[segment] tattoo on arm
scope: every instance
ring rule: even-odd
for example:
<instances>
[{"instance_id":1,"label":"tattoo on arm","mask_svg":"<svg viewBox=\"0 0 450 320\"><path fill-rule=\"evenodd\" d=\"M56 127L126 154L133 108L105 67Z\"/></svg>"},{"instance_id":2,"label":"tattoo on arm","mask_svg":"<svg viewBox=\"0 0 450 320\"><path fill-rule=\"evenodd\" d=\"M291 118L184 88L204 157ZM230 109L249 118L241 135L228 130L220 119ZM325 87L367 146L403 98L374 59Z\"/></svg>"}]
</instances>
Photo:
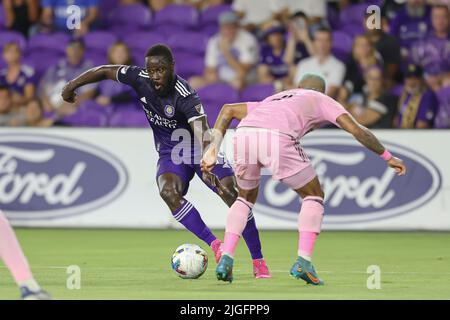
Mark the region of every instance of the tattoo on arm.
<instances>
[{"instance_id":1,"label":"tattoo on arm","mask_svg":"<svg viewBox=\"0 0 450 320\"><path fill-rule=\"evenodd\" d=\"M362 144L369 149L378 154L382 154L383 153L385 149L383 146L376 137L370 130L365 127L361 125L359 125L359 126L361 130L355 136L356 139Z\"/></svg>"}]
</instances>

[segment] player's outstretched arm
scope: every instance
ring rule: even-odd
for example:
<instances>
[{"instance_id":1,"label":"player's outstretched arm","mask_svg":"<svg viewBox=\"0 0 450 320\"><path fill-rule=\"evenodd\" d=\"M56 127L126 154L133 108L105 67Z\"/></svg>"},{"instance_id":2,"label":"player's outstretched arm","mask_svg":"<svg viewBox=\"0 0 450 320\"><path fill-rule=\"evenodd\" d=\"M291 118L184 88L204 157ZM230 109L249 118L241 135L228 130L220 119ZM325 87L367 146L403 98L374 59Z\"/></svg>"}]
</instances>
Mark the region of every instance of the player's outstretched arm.
<instances>
[{"instance_id":1,"label":"player's outstretched arm","mask_svg":"<svg viewBox=\"0 0 450 320\"><path fill-rule=\"evenodd\" d=\"M81 74L77 77L66 84L62 91L61 95L64 101L71 103L75 103L76 95L75 90L80 87L84 85L97 82L108 79L112 80L116 80L117 71L122 65L102 65L88 70Z\"/></svg>"},{"instance_id":2,"label":"player's outstretched arm","mask_svg":"<svg viewBox=\"0 0 450 320\"><path fill-rule=\"evenodd\" d=\"M387 161L387 165L395 169L398 175L402 175L406 174L406 167L404 163L401 159L394 157L390 154L371 131L357 122L353 117L347 114L342 114L344 115L339 116L336 120L340 127L351 134L363 145L367 148L380 155L383 159Z\"/></svg>"},{"instance_id":3,"label":"player's outstretched arm","mask_svg":"<svg viewBox=\"0 0 450 320\"><path fill-rule=\"evenodd\" d=\"M217 160L217 155L220 149L223 138L233 119L242 120L247 114L247 103L237 103L235 104L225 104L222 108L216 121L211 136L211 142L208 148L203 157L202 162L202 167L204 171L210 171L214 166Z\"/></svg>"}]
</instances>

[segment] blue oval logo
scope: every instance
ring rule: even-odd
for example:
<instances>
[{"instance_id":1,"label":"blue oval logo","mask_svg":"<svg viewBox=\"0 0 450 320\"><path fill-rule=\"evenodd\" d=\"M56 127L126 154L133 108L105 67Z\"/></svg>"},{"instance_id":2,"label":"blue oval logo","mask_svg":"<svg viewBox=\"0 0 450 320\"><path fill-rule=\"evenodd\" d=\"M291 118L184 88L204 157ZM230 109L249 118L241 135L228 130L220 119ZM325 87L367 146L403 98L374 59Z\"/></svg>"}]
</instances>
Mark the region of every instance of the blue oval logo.
<instances>
[{"instance_id":1,"label":"blue oval logo","mask_svg":"<svg viewBox=\"0 0 450 320\"><path fill-rule=\"evenodd\" d=\"M437 194L441 186L441 175L438 169L429 159L413 150L391 143L383 143L393 154L404 160L408 169L407 176L397 177L392 169L388 167L376 154L360 146L353 138L341 136L322 136L308 137L302 143L316 171L325 193L325 211L324 224L332 224L353 223L384 219L407 213L427 203ZM262 176L258 201L257 211L267 215L288 220L296 220L300 206L298 195L280 182L272 180L269 176Z\"/></svg>"},{"instance_id":2,"label":"blue oval logo","mask_svg":"<svg viewBox=\"0 0 450 320\"><path fill-rule=\"evenodd\" d=\"M128 182L128 177L125 167L115 156L99 147L72 139L50 135L17 133L17 134L0 134L0 202L3 210L7 211L9 218L16 220L54 219L85 213L105 205L116 199L125 189Z\"/></svg>"}]
</instances>

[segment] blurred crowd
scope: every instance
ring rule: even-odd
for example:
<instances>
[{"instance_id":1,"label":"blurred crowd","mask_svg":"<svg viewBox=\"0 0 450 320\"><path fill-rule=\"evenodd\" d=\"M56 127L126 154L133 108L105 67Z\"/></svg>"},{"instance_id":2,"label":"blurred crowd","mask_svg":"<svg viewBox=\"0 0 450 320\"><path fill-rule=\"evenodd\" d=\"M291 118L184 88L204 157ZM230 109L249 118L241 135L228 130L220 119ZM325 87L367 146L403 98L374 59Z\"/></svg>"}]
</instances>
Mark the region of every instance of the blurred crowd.
<instances>
[{"instance_id":1,"label":"blurred crowd","mask_svg":"<svg viewBox=\"0 0 450 320\"><path fill-rule=\"evenodd\" d=\"M137 98L129 87L113 81L107 81L81 88L75 105L63 102L59 94L66 82L95 65L104 64L134 64L143 66L145 49L156 43L166 43L173 49L178 73L197 89L213 124L221 103L262 99L276 92L296 87L299 80L305 73L319 73L327 80L327 94L342 103L359 122L370 128L450 128L450 0L338 0L334 1L318 0L108 0L2 0L0 16L0 126L59 126L132 127L147 126L144 114L140 112Z\"/></svg>"}]
</instances>

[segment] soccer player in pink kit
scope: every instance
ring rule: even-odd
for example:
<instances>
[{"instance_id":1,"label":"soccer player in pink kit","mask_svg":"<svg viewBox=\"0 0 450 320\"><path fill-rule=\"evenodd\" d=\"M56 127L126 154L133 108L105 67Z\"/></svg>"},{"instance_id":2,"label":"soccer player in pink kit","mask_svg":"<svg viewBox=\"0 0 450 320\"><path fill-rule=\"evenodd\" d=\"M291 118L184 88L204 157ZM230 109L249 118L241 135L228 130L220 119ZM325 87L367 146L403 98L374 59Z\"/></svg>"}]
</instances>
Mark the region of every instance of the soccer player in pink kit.
<instances>
[{"instance_id":1,"label":"soccer player in pink kit","mask_svg":"<svg viewBox=\"0 0 450 320\"><path fill-rule=\"evenodd\" d=\"M28 263L17 240L14 232L2 211L0 209L0 260L3 260L5 264L12 274L14 279L19 287L22 299L27 300L50 300L51 296L38 285L32 274Z\"/></svg>"},{"instance_id":2,"label":"soccer player in pink kit","mask_svg":"<svg viewBox=\"0 0 450 320\"><path fill-rule=\"evenodd\" d=\"M217 279L232 282L233 256L249 214L257 198L261 167L268 168L275 180L281 180L296 192L303 199L298 219L299 240L298 245L298 257L290 271L291 275L314 285L323 285L310 260L317 237L320 232L324 211L324 194L314 169L297 141L307 133L325 123L332 123L350 133L364 146L376 153L401 175L406 174L406 168L402 160L392 156L369 130L361 125L337 102L324 94L326 85L322 77L312 74L306 74L300 82L299 88L282 92L269 97L260 102L229 104L224 105L216 121L212 136L211 146L202 159L202 170L209 171L214 167L223 137L232 119L241 120L234 138L234 150L235 172L240 196L229 209L222 255L216 270Z\"/></svg>"}]
</instances>

